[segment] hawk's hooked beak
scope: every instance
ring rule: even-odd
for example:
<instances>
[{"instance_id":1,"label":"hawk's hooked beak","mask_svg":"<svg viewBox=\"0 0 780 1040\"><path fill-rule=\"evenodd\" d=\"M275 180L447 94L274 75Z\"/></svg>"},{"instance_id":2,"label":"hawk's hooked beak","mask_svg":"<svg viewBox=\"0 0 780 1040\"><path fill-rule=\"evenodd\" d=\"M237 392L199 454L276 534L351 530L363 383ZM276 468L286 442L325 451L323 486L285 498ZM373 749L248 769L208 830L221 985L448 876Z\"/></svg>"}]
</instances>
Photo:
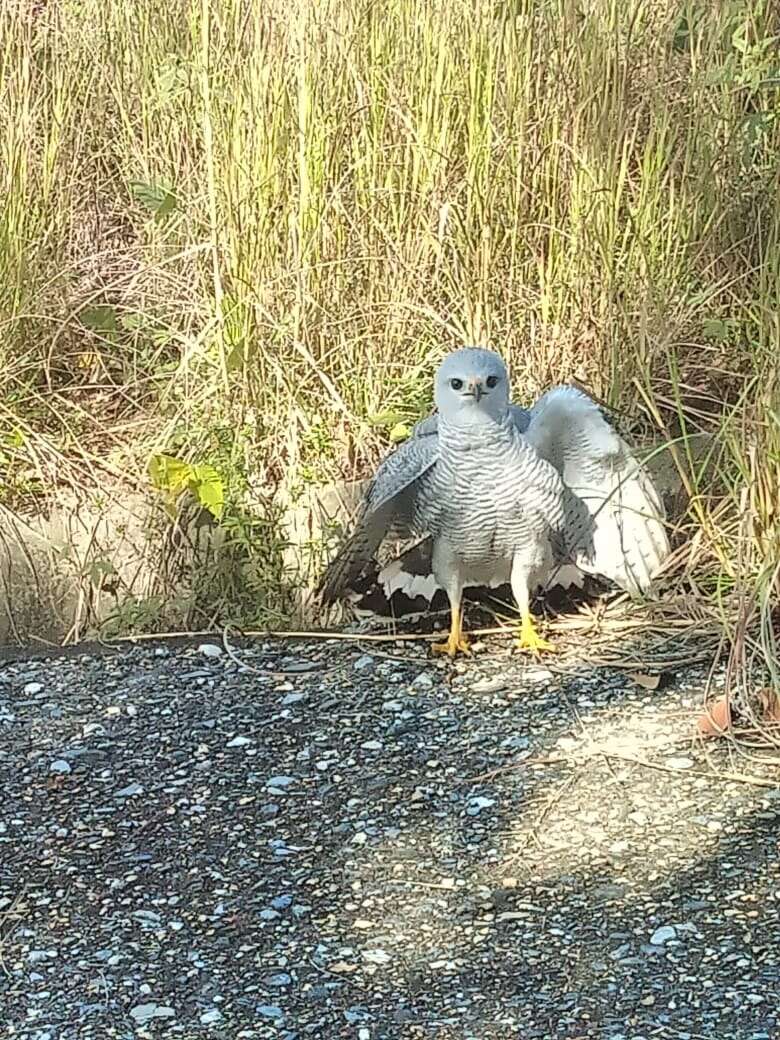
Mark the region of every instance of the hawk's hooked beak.
<instances>
[{"instance_id":1,"label":"hawk's hooked beak","mask_svg":"<svg viewBox=\"0 0 780 1040\"><path fill-rule=\"evenodd\" d=\"M474 397L477 404L485 393L485 388L480 379L473 378L468 380L464 396L469 396Z\"/></svg>"}]
</instances>

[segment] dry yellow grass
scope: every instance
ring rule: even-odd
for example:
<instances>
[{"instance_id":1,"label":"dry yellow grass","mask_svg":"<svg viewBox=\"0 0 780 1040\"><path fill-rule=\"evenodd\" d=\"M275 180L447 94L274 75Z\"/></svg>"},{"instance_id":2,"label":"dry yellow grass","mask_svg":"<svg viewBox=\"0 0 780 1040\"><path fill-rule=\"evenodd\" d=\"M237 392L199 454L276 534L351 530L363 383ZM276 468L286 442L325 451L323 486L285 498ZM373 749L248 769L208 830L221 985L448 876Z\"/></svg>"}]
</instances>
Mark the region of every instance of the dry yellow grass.
<instances>
[{"instance_id":1,"label":"dry yellow grass","mask_svg":"<svg viewBox=\"0 0 780 1040\"><path fill-rule=\"evenodd\" d=\"M773 656L771 606L777 594L780 425L778 390L778 98L777 6L766 2L670 0L455 0L363 2L356 0L187 0L174 4L109 0L18 1L0 5L0 458L6 464L5 496L40 494L71 471L84 484L106 473L144 484L150 455L160 450L215 466L226 484L225 519L250 555L258 530L244 521L248 482L270 489L284 472L293 486L359 470L386 445L389 427L426 409L432 370L443 352L463 342L486 342L510 357L517 396L525 401L555 380L580 379L598 396L674 440L690 493L691 576L699 593L734 617L734 601L760 614L764 652ZM688 455L685 437L700 430L717 432L719 448L704 480ZM272 555L266 565L258 610L272 610Z\"/></svg>"}]
</instances>

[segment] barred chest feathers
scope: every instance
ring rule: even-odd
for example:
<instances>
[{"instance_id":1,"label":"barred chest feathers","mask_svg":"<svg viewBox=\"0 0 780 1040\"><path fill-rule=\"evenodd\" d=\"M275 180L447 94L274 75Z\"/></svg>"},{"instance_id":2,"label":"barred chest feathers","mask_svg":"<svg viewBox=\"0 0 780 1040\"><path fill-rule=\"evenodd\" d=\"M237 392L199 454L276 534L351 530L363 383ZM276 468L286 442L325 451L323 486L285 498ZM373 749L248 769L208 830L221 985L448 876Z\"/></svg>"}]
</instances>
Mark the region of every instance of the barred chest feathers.
<instances>
[{"instance_id":1,"label":"barred chest feathers","mask_svg":"<svg viewBox=\"0 0 780 1040\"><path fill-rule=\"evenodd\" d=\"M444 538L460 556L477 558L510 556L519 541L543 530L563 516L560 479L557 473L529 447L510 423L460 427L440 422L440 455L434 470L421 488L420 503L427 530L436 538Z\"/></svg>"}]
</instances>

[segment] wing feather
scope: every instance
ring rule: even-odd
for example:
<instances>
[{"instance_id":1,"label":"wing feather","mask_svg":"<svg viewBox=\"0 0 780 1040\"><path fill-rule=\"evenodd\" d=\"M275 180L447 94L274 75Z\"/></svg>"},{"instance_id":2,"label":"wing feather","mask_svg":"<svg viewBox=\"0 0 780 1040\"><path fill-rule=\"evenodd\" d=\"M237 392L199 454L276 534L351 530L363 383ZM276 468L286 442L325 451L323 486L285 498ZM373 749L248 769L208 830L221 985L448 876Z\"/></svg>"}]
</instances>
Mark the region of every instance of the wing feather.
<instances>
[{"instance_id":1,"label":"wing feather","mask_svg":"<svg viewBox=\"0 0 780 1040\"><path fill-rule=\"evenodd\" d=\"M547 391L531 409L526 438L540 454L555 466L577 502L584 504L590 523L582 524L583 509L573 509L566 533L577 566L586 573L599 574L613 581L626 591L636 593L647 591L656 572L670 552L662 501L649 475L633 455L629 447L603 417L599 408L587 395L572 387L563 386Z\"/></svg>"},{"instance_id":2,"label":"wing feather","mask_svg":"<svg viewBox=\"0 0 780 1040\"><path fill-rule=\"evenodd\" d=\"M433 468L438 457L438 437L434 434L420 433L404 442L381 463L362 500L351 532L326 570L317 591L324 605L333 602L347 591L369 564L384 539L388 537L400 538L416 532L412 529L415 513L416 486L420 479Z\"/></svg>"}]
</instances>

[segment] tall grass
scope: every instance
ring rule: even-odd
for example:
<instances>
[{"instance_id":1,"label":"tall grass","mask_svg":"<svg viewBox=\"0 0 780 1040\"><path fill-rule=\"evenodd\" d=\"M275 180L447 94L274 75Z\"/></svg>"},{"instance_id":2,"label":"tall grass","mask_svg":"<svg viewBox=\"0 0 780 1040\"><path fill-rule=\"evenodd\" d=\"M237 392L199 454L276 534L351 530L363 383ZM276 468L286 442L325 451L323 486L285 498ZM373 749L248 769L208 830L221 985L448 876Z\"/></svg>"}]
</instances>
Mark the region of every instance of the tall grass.
<instances>
[{"instance_id":1,"label":"tall grass","mask_svg":"<svg viewBox=\"0 0 780 1040\"><path fill-rule=\"evenodd\" d=\"M389 426L426 410L432 370L444 351L464 341L489 343L510 358L518 398L528 400L552 381L574 379L672 439L690 491L692 573L701 594L770 608L777 586L780 463L778 113L780 19L769 0L501 0L263 0L12 2L0 5L0 417L8 488L46 490L71 466L82 483L112 475L144 483L149 455L160 450L215 464L228 483L226 519L238 515L252 488L296 487L363 470L386 444ZM686 435L701 430L717 433L714 472L687 455ZM771 652L772 623L761 628ZM270 605L273 574L262 591Z\"/></svg>"}]
</instances>

